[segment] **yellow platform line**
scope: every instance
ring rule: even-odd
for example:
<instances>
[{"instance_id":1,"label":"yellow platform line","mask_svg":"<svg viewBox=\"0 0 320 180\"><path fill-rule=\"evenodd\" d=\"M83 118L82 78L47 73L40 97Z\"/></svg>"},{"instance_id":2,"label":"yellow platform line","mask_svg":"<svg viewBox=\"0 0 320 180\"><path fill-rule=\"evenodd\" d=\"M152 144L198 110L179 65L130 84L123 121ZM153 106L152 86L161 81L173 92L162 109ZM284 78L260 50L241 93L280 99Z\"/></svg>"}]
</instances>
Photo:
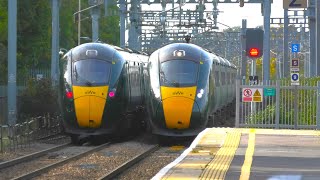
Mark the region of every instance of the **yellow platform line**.
<instances>
[{"instance_id":1,"label":"yellow platform line","mask_svg":"<svg viewBox=\"0 0 320 180\"><path fill-rule=\"evenodd\" d=\"M255 130L253 129L251 129L249 133L249 137L247 150L246 151L244 163L241 170L241 174L239 180L249 180L250 176L250 174L252 162L255 146Z\"/></svg>"},{"instance_id":2,"label":"yellow platform line","mask_svg":"<svg viewBox=\"0 0 320 180\"><path fill-rule=\"evenodd\" d=\"M223 145L216 154L214 158L206 167L200 176L199 179L224 179L227 171L228 170L235 153L238 147L240 140L241 134L239 130L234 130L236 131L226 132L228 133L225 141Z\"/></svg>"},{"instance_id":3,"label":"yellow platform line","mask_svg":"<svg viewBox=\"0 0 320 180\"><path fill-rule=\"evenodd\" d=\"M301 130L283 129L255 129L255 134L272 135L301 135L308 136L308 135L312 136L316 136L320 134L319 130ZM242 131L242 133L250 133L250 128L240 128Z\"/></svg>"}]
</instances>

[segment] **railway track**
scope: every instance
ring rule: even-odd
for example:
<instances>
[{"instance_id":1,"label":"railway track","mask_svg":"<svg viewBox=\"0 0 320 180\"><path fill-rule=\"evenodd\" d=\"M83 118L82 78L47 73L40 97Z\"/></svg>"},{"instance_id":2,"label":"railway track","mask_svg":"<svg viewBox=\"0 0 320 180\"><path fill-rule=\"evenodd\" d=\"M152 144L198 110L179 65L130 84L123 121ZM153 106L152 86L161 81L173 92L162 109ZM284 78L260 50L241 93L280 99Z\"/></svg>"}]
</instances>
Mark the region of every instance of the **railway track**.
<instances>
[{"instance_id":1,"label":"railway track","mask_svg":"<svg viewBox=\"0 0 320 180\"><path fill-rule=\"evenodd\" d=\"M62 145L58 145L48 149L33 153L32 154L23 156L12 160L0 163L0 170L8 167L12 166L28 161L45 155L51 152L56 151L65 147L69 146L70 144L71 143L66 143Z\"/></svg>"},{"instance_id":2,"label":"railway track","mask_svg":"<svg viewBox=\"0 0 320 180\"><path fill-rule=\"evenodd\" d=\"M14 178L14 180L27 179L29 179L37 176L57 167L67 163L71 161L76 160L91 153L98 151L104 148L110 144L111 143L106 143L101 145L85 151L76 155L70 157L64 160L62 160L44 167L28 173L22 175L18 177Z\"/></svg>"},{"instance_id":3,"label":"railway track","mask_svg":"<svg viewBox=\"0 0 320 180\"><path fill-rule=\"evenodd\" d=\"M173 160L179 154L176 150L172 150L171 147L161 147L158 145L153 144L153 142L147 141L143 138L137 138L132 140L123 142L116 142L103 144L99 146L94 147L87 143L82 146L73 146L68 143L61 145L33 154L0 164L0 179L33 179L37 180L50 179L115 179L122 178L123 175L127 176L128 172L136 171L136 168L143 166L144 173L149 173L148 178L158 171L169 162Z\"/></svg>"},{"instance_id":4,"label":"railway track","mask_svg":"<svg viewBox=\"0 0 320 180\"><path fill-rule=\"evenodd\" d=\"M65 144L61 145L45 150L41 151L25 156L9 161L1 163L0 166L0 170L1 178L8 179L30 179L34 177L38 176L52 169L67 163L71 161L76 160L91 153L98 151L104 148L111 143L106 143L99 146L94 147L80 146L73 146L69 143ZM60 158L56 158L59 151L66 151L60 154L65 154L67 155Z\"/></svg>"},{"instance_id":5,"label":"railway track","mask_svg":"<svg viewBox=\"0 0 320 180\"><path fill-rule=\"evenodd\" d=\"M124 172L131 167L143 159L144 159L154 152L158 150L160 147L158 145L154 145L154 146L150 148L146 151L136 156L123 164L112 171L104 175L97 179L102 180L108 180L114 178L120 174Z\"/></svg>"}]
</instances>

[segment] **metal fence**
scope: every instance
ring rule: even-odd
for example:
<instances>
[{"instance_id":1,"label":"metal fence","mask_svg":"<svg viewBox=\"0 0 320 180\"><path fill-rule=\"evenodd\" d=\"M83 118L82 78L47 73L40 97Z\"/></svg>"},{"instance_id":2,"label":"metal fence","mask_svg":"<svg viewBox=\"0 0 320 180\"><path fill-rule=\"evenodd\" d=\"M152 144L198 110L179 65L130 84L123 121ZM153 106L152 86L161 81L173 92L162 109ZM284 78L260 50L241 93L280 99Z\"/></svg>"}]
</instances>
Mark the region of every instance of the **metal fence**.
<instances>
[{"instance_id":1,"label":"metal fence","mask_svg":"<svg viewBox=\"0 0 320 180\"><path fill-rule=\"evenodd\" d=\"M43 138L52 136L53 135L58 134L62 132L61 123L61 117L59 116L52 117L52 116L47 115L45 116L41 116L33 118L28 118L25 122L12 125L0 125L0 152L2 153L8 151L13 151L19 148L23 148L29 146L32 141Z\"/></svg>"},{"instance_id":2,"label":"metal fence","mask_svg":"<svg viewBox=\"0 0 320 180\"><path fill-rule=\"evenodd\" d=\"M46 78L50 78L51 73L50 69L31 69L28 71L28 75L24 78L18 78L17 85L17 96L19 96L23 90L24 90L27 85L28 79L32 78L33 79ZM5 85L0 85L0 124L5 124L7 120L7 115L8 111L7 110L7 86Z\"/></svg>"},{"instance_id":3,"label":"metal fence","mask_svg":"<svg viewBox=\"0 0 320 180\"><path fill-rule=\"evenodd\" d=\"M18 85L23 86L27 86L28 79L32 78L33 79L49 78L51 77L51 73L50 69L31 69L28 71L28 75L24 78L20 78L17 83Z\"/></svg>"},{"instance_id":4,"label":"metal fence","mask_svg":"<svg viewBox=\"0 0 320 180\"><path fill-rule=\"evenodd\" d=\"M3 96L0 96L0 124L2 124L7 121L7 112L8 114L7 107L7 98Z\"/></svg>"},{"instance_id":5,"label":"metal fence","mask_svg":"<svg viewBox=\"0 0 320 180\"><path fill-rule=\"evenodd\" d=\"M0 84L0 124L5 124L7 121L7 116L8 112L7 109L8 103L7 105L8 100L7 95L7 86L1 86ZM26 88L23 86L18 86L17 89L18 95ZM17 99L17 104L19 107L19 102ZM16 97L19 99L18 97L20 96Z\"/></svg>"},{"instance_id":6,"label":"metal fence","mask_svg":"<svg viewBox=\"0 0 320 180\"><path fill-rule=\"evenodd\" d=\"M320 82L306 79L307 80L300 80L300 85L291 85L291 80L281 80L262 82L257 85L253 85L241 84L240 80L236 80L236 120L235 127L242 127L267 128L307 129L320 129ZM263 101L261 102L255 102L257 101Z\"/></svg>"}]
</instances>

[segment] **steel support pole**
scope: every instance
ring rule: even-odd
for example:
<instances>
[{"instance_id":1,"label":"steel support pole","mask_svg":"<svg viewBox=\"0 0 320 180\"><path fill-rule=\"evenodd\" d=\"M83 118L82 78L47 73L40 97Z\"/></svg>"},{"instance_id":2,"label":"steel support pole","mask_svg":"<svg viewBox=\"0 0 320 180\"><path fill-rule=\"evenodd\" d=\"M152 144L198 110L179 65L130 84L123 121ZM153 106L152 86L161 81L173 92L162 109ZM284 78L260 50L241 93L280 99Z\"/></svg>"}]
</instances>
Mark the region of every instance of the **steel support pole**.
<instances>
[{"instance_id":1,"label":"steel support pole","mask_svg":"<svg viewBox=\"0 0 320 180\"><path fill-rule=\"evenodd\" d=\"M246 49L245 51L246 47L246 27L247 23L246 19L244 19L242 20L241 37L241 75L240 73L241 77L240 78L242 79L242 83L243 85L246 78L246 72L247 62Z\"/></svg>"},{"instance_id":2,"label":"steel support pole","mask_svg":"<svg viewBox=\"0 0 320 180\"><path fill-rule=\"evenodd\" d=\"M58 70L59 52L59 0L52 0L52 43L51 62L51 74L52 86L56 86L57 85L58 75Z\"/></svg>"},{"instance_id":3,"label":"steel support pole","mask_svg":"<svg viewBox=\"0 0 320 180\"><path fill-rule=\"evenodd\" d=\"M138 17L138 5L137 0L131 0L130 17L130 21L129 38L129 48L134 49L139 49L136 47L140 46L138 44L138 35L137 31L138 29L138 25L137 25L139 20Z\"/></svg>"},{"instance_id":4,"label":"steel support pole","mask_svg":"<svg viewBox=\"0 0 320 180\"><path fill-rule=\"evenodd\" d=\"M95 7L91 9L92 25L92 41L95 42L99 39L99 23L100 11L100 7L98 6L99 7Z\"/></svg>"},{"instance_id":5,"label":"steel support pole","mask_svg":"<svg viewBox=\"0 0 320 180\"><path fill-rule=\"evenodd\" d=\"M310 43L309 48L310 46L310 54L309 58L310 64L310 77L316 76L316 34L316 27L315 10L315 0L309 0L309 8L308 8L310 16L309 17L309 23Z\"/></svg>"},{"instance_id":6,"label":"steel support pole","mask_svg":"<svg viewBox=\"0 0 320 180\"><path fill-rule=\"evenodd\" d=\"M306 54L303 52L305 52L305 36L304 38L305 33L305 29L301 24L300 29L300 38L301 46L300 50L301 48L301 53L304 53L303 55L304 55L304 77L308 77L308 61L306 60L307 58L306 59Z\"/></svg>"},{"instance_id":7,"label":"steel support pole","mask_svg":"<svg viewBox=\"0 0 320 180\"><path fill-rule=\"evenodd\" d=\"M135 49L140 51L141 49L141 45L142 39L141 34L142 36L142 26L138 26L138 28L136 28L137 38L137 45ZM141 23L140 22L140 16L141 16L139 12L141 12L141 1L139 0L136 2L138 3L137 14L138 20L137 24Z\"/></svg>"},{"instance_id":8,"label":"steel support pole","mask_svg":"<svg viewBox=\"0 0 320 180\"><path fill-rule=\"evenodd\" d=\"M319 131L320 127L320 83L318 80L317 85L317 107L316 118L316 122L317 128Z\"/></svg>"},{"instance_id":9,"label":"steel support pole","mask_svg":"<svg viewBox=\"0 0 320 180\"><path fill-rule=\"evenodd\" d=\"M240 95L241 91L240 84L241 80L240 79L236 79L236 108L235 123L235 127L238 128L239 128L240 122L239 123L240 119Z\"/></svg>"},{"instance_id":10,"label":"steel support pole","mask_svg":"<svg viewBox=\"0 0 320 180\"><path fill-rule=\"evenodd\" d=\"M121 0L119 1L120 3L120 47L123 48L125 47L125 31L126 17L125 19L126 14L124 13L126 13L126 9L125 0Z\"/></svg>"},{"instance_id":11,"label":"steel support pole","mask_svg":"<svg viewBox=\"0 0 320 180\"><path fill-rule=\"evenodd\" d=\"M319 76L320 76L320 41L319 43L320 39L320 1L318 0L316 2L316 65L317 71L316 75Z\"/></svg>"},{"instance_id":12,"label":"steel support pole","mask_svg":"<svg viewBox=\"0 0 320 180\"><path fill-rule=\"evenodd\" d=\"M251 59L251 76L253 76L253 78L256 74L256 59L254 58L255 59ZM256 102L251 102L251 113L253 116L256 112Z\"/></svg>"},{"instance_id":13,"label":"steel support pole","mask_svg":"<svg viewBox=\"0 0 320 180\"><path fill-rule=\"evenodd\" d=\"M8 93L8 125L12 125L16 124L17 114L17 107L16 101L17 92L16 81L17 67L16 69L17 60L16 56L17 52L17 0L11 0L9 1L8 2Z\"/></svg>"},{"instance_id":14,"label":"steel support pole","mask_svg":"<svg viewBox=\"0 0 320 180\"><path fill-rule=\"evenodd\" d=\"M299 86L295 85L294 86L293 93L294 113L294 129L298 129L298 111L299 113L298 104L298 91L297 87Z\"/></svg>"},{"instance_id":15,"label":"steel support pole","mask_svg":"<svg viewBox=\"0 0 320 180\"><path fill-rule=\"evenodd\" d=\"M283 77L288 77L289 73L289 62L290 62L289 58L288 49L289 45L288 44L289 35L288 24L289 26L288 10L286 9L284 9L284 19L283 36Z\"/></svg>"},{"instance_id":16,"label":"steel support pole","mask_svg":"<svg viewBox=\"0 0 320 180\"><path fill-rule=\"evenodd\" d=\"M81 37L80 39L81 35L81 13L80 13L78 15L78 45L82 44L81 43ZM80 12L81 11L81 0L79 0L78 3L78 11Z\"/></svg>"},{"instance_id":17,"label":"steel support pole","mask_svg":"<svg viewBox=\"0 0 320 180\"><path fill-rule=\"evenodd\" d=\"M276 124L275 128L278 129L279 129L280 125L279 127L280 122L279 124L280 112L280 80L276 80L276 105L275 110L276 108L275 121L275 126Z\"/></svg>"},{"instance_id":18,"label":"steel support pole","mask_svg":"<svg viewBox=\"0 0 320 180\"><path fill-rule=\"evenodd\" d=\"M266 81L270 79L270 22L271 8L271 4L270 0L264 0L263 4L264 22L264 44L263 49L264 53L263 58L263 80Z\"/></svg>"},{"instance_id":19,"label":"steel support pole","mask_svg":"<svg viewBox=\"0 0 320 180\"><path fill-rule=\"evenodd\" d=\"M315 30L316 26L315 23L315 19L310 19L309 23L310 23L309 27L310 39L310 57L309 55L310 59L310 75L311 77L316 76L316 41L315 37L316 39L315 32L316 34Z\"/></svg>"}]
</instances>

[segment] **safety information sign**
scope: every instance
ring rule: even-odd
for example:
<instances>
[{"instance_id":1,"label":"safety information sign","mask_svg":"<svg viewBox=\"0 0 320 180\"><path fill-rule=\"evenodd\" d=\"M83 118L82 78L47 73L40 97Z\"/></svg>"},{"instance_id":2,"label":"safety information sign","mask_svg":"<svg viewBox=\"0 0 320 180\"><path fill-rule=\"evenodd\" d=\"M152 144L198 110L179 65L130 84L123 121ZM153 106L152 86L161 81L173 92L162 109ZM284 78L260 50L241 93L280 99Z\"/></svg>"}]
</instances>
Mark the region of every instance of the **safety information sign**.
<instances>
[{"instance_id":1,"label":"safety information sign","mask_svg":"<svg viewBox=\"0 0 320 180\"><path fill-rule=\"evenodd\" d=\"M263 100L263 89L261 88L243 88L242 91L242 102L262 102Z\"/></svg>"}]
</instances>

